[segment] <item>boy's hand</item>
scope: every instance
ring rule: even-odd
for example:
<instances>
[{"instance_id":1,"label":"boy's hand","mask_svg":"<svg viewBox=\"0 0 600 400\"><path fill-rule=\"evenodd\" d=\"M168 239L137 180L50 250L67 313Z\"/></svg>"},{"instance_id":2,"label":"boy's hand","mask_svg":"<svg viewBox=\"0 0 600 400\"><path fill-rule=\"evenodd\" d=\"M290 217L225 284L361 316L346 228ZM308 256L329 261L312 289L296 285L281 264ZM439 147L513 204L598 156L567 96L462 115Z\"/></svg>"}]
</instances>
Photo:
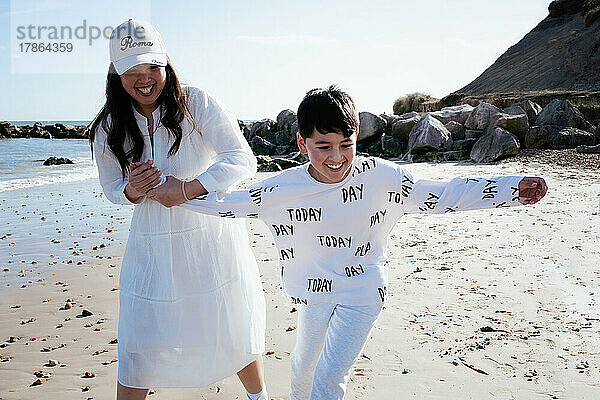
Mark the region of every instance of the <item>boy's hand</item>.
<instances>
[{"instance_id":1,"label":"boy's hand","mask_svg":"<svg viewBox=\"0 0 600 400\"><path fill-rule=\"evenodd\" d=\"M547 191L547 187L546 183L544 179L539 177L525 177L520 181L518 186L519 190L519 202L526 205L532 204L536 203L544 197Z\"/></svg>"}]
</instances>

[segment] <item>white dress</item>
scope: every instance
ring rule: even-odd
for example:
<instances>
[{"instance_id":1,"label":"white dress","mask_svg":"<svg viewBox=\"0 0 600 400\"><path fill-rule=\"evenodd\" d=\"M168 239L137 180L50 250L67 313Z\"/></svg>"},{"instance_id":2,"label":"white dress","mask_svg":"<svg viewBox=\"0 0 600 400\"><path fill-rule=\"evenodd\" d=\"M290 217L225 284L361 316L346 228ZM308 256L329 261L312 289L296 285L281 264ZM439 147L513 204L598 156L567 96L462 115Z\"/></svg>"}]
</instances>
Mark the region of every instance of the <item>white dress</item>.
<instances>
[{"instance_id":1,"label":"white dress","mask_svg":"<svg viewBox=\"0 0 600 400\"><path fill-rule=\"evenodd\" d=\"M174 387L204 387L235 373L253 361L264 351L265 303L257 265L249 243L244 221L201 215L179 207L167 208L150 199L145 198L135 206L120 275L120 303L118 333L119 382L125 386L139 388ZM166 157L174 139L160 122L160 107L154 113L154 150L151 145L146 118L134 110L135 117L145 142L143 161L152 159L165 176L170 175L188 181L197 178L208 191L225 191L236 182L255 173L256 161L234 118L205 93L197 88L186 88L189 98L189 108L196 123L197 132L187 120L182 121L183 137L176 155ZM132 204L123 193L128 178L123 181L120 165L106 144L107 133L99 127L94 142L94 153L104 194L112 202L118 204Z\"/></svg>"}]
</instances>

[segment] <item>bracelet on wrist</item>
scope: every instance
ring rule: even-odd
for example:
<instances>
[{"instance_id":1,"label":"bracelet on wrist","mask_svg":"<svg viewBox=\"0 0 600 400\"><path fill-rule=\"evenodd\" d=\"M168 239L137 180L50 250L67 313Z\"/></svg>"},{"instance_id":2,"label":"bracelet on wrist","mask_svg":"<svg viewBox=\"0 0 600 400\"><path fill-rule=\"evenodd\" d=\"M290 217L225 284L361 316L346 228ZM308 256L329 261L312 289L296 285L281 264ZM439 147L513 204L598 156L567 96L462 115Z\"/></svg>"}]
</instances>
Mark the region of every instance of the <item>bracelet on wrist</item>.
<instances>
[{"instance_id":1,"label":"bracelet on wrist","mask_svg":"<svg viewBox=\"0 0 600 400\"><path fill-rule=\"evenodd\" d=\"M191 200L187 197L185 190L185 183L187 182L183 181L182 180L182 184L181 187L183 196L186 201L187 201Z\"/></svg>"}]
</instances>

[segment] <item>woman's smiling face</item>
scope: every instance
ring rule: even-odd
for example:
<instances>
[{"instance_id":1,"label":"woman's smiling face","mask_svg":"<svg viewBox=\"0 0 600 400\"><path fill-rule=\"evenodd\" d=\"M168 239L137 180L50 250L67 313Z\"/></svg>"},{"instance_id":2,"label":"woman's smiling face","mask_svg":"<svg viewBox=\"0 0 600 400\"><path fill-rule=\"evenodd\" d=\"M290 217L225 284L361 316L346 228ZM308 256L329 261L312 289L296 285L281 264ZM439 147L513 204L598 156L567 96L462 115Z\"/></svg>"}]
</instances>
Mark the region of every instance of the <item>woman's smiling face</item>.
<instances>
[{"instance_id":1,"label":"woman's smiling face","mask_svg":"<svg viewBox=\"0 0 600 400\"><path fill-rule=\"evenodd\" d=\"M140 107L153 107L157 106L157 100L163 90L166 80L166 74L165 67L149 64L141 64L131 68L120 76L121 82L127 93L137 102Z\"/></svg>"}]
</instances>

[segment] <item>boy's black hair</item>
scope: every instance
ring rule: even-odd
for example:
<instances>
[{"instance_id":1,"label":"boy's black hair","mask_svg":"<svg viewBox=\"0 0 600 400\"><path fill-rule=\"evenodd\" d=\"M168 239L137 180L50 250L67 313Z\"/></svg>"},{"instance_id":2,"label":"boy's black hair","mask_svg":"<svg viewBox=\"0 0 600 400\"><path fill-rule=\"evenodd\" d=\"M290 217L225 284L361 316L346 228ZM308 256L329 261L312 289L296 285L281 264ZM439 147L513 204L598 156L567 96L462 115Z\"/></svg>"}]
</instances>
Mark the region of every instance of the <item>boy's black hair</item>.
<instances>
[{"instance_id":1,"label":"boy's black hair","mask_svg":"<svg viewBox=\"0 0 600 400\"><path fill-rule=\"evenodd\" d=\"M333 132L343 133L344 137L349 137L358 131L359 122L357 117L355 105L351 97L346 93L342 91L335 85L331 85L326 89L319 88L310 90L305 96L299 106L297 115L299 134L305 139L312 136L315 128L319 132L323 134Z\"/></svg>"}]
</instances>

